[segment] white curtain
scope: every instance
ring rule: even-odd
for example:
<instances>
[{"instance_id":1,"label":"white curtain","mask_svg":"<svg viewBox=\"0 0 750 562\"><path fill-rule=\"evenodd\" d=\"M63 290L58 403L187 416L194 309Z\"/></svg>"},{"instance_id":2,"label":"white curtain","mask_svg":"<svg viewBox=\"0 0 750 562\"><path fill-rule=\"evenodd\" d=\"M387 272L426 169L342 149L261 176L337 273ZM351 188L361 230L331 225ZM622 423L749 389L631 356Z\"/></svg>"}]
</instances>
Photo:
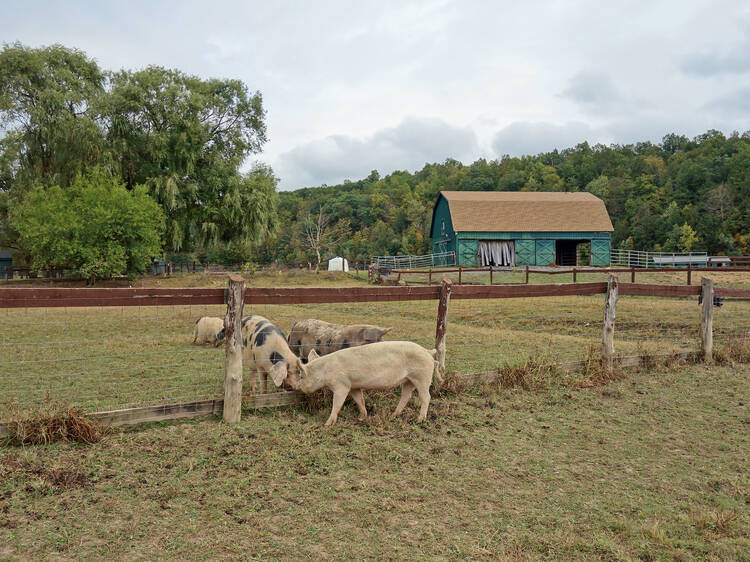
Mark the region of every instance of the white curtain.
<instances>
[{"instance_id":1,"label":"white curtain","mask_svg":"<svg viewBox=\"0 0 750 562\"><path fill-rule=\"evenodd\" d=\"M479 257L481 266L515 266L515 260L514 241L479 241Z\"/></svg>"}]
</instances>

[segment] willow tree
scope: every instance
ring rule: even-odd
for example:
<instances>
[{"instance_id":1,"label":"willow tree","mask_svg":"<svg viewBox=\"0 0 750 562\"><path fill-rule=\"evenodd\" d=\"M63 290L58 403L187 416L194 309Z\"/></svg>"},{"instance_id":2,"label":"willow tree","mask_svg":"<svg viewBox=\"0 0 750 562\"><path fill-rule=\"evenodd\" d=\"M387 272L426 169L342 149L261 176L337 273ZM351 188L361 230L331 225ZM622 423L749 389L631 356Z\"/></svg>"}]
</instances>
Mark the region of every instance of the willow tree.
<instances>
[{"instance_id":1,"label":"willow tree","mask_svg":"<svg viewBox=\"0 0 750 562\"><path fill-rule=\"evenodd\" d=\"M108 139L118 157L122 176L128 186L144 184L163 209L167 218L166 247L174 251L189 249L195 244L209 245L261 234L269 227L275 203L275 179L269 169L260 166L244 178L237 170L248 156L259 152L266 139L265 115L260 92L251 93L240 80L203 79L160 67L150 67L136 72L121 71L112 75L112 85L106 109Z\"/></svg>"},{"instance_id":2,"label":"willow tree","mask_svg":"<svg viewBox=\"0 0 750 562\"><path fill-rule=\"evenodd\" d=\"M22 202L28 190L33 186L69 186L77 175L93 164L103 164L107 158L97 105L105 90L105 75L94 61L80 51L58 45L42 48L30 48L17 43L4 47L0 53L0 245L21 249L17 243L18 235L9 225L7 210Z\"/></svg>"}]
</instances>

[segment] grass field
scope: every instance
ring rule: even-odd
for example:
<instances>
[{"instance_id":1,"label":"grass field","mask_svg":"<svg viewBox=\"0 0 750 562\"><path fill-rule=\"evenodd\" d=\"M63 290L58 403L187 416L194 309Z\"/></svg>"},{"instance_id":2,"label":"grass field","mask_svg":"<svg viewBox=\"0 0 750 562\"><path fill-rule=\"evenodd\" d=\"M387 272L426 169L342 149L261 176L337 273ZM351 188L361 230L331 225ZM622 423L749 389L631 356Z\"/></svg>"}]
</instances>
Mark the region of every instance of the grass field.
<instances>
[{"instance_id":1,"label":"grass field","mask_svg":"<svg viewBox=\"0 0 750 562\"><path fill-rule=\"evenodd\" d=\"M367 400L373 412L368 423L356 422L356 411L348 402L333 429L321 428L329 407L248 413L234 427L210 420L154 425L114 432L94 446L61 444L0 450L0 559L85 558L256 559L671 559L747 560L750 547L750 367L674 366L668 370L629 373L624 380L586 390L552 383L532 391L484 386L434 398L427 423L416 426L417 404L411 403L401 420L389 421L383 416L397 403L396 393L372 393Z\"/></svg>"},{"instance_id":2,"label":"grass field","mask_svg":"<svg viewBox=\"0 0 750 562\"><path fill-rule=\"evenodd\" d=\"M224 316L224 306L181 306L47 309L0 309L0 420L7 416L12 403L26 407L49 399L67 402L93 412L121 407L213 398L221 394L224 364L224 350L191 345L194 320L203 315ZM578 361L600 343L604 295L585 297L550 297L534 299L452 300L449 311L447 368L460 373L477 373L525 363L530 357L541 362ZM615 334L617 351L625 355L696 350L699 340L699 308L694 299L620 298ZM265 315L286 332L294 321L312 317L340 323L369 323L393 328L387 339L409 339L428 347L433 347L437 301L397 303L247 306L244 312ZM255 275L248 283L258 286L344 286L358 283L344 274L295 272ZM750 302L729 301L714 313L717 348L749 332ZM224 286L226 278L212 274L141 281L162 286Z\"/></svg>"}]
</instances>

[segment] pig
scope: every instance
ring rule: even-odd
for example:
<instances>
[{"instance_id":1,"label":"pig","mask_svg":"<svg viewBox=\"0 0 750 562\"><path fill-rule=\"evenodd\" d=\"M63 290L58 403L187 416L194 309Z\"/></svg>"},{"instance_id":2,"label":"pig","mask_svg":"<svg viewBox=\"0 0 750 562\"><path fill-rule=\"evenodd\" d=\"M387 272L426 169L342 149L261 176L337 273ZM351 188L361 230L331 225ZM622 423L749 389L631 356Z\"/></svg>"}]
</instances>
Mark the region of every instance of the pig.
<instances>
[{"instance_id":1,"label":"pig","mask_svg":"<svg viewBox=\"0 0 750 562\"><path fill-rule=\"evenodd\" d=\"M205 316L198 319L195 324L193 344L198 344L209 343L217 347L224 339L224 321L222 318Z\"/></svg>"},{"instance_id":2,"label":"pig","mask_svg":"<svg viewBox=\"0 0 750 562\"><path fill-rule=\"evenodd\" d=\"M340 350L321 357L313 349L309 354L308 363L299 365L300 375L290 375L288 383L290 387L308 394L326 387L333 392L332 411L324 426L333 425L348 394L358 406L361 421L367 416L362 390L392 388L400 385L402 389L401 399L391 417L397 417L403 410L416 387L421 403L418 424L425 420L430 400L429 389L434 375L439 382L443 381L436 358L436 349L428 351L416 343L405 341L386 341Z\"/></svg>"},{"instance_id":3,"label":"pig","mask_svg":"<svg viewBox=\"0 0 750 562\"><path fill-rule=\"evenodd\" d=\"M259 372L261 381L261 389L265 390L269 373L276 387L289 385L284 383L290 375L297 377L302 361L291 351L283 333L267 319L258 315L252 315L242 319L243 360L250 365L253 373ZM252 376L251 389L255 392L257 383L256 377Z\"/></svg>"},{"instance_id":4,"label":"pig","mask_svg":"<svg viewBox=\"0 0 750 562\"><path fill-rule=\"evenodd\" d=\"M312 349L321 356L343 349L382 341L382 337L389 332L392 328L383 328L376 326L363 324L351 325L334 324L314 319L307 319L293 324L287 339L290 346L304 362Z\"/></svg>"}]
</instances>

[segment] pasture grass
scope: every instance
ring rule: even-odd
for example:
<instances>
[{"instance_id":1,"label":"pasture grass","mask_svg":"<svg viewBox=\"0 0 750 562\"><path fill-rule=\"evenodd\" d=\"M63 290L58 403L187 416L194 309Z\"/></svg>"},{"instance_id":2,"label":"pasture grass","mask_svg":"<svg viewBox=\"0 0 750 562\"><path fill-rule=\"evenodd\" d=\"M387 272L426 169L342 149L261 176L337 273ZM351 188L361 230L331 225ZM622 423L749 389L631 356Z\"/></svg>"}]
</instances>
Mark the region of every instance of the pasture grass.
<instances>
[{"instance_id":1,"label":"pasture grass","mask_svg":"<svg viewBox=\"0 0 750 562\"><path fill-rule=\"evenodd\" d=\"M7 420L11 407L34 408L51 400L92 411L214 398L221 394L224 371L224 349L191 344L195 319L204 315L224 317L224 306L172 306L168 307L136 307L0 309L0 420ZM447 369L461 373L482 373L521 366L532 360L539 364L579 361L601 342L604 295L576 297L547 297L535 299L452 300L449 308ZM616 351L622 355L663 354L698 350L700 310L695 299L621 297L618 304L615 337ZM286 332L293 322L309 317L340 323L365 323L394 328L385 339L415 341L430 349L434 344L437 301L245 306L245 314L263 314ZM713 314L718 359L741 360L749 354L741 342L748 339L750 302L728 301ZM249 283L322 286L356 282L341 273L297 271L267 278L251 277ZM206 285L205 277L225 284L224 277L212 275L164 279L170 283Z\"/></svg>"},{"instance_id":2,"label":"pasture grass","mask_svg":"<svg viewBox=\"0 0 750 562\"><path fill-rule=\"evenodd\" d=\"M331 404L323 400L306 408L244 413L241 423L230 426L208 419L156 424L112 432L94 446L65 443L0 449L0 558L261 559L539 559L744 560L750 551L750 410L750 366L675 365L629 373L619 380L594 386L563 384L537 369L500 377L489 383L471 384L454 376L433 399L426 424L416 425L418 402L414 398L400 420L386 418L397 402L397 392L368 393L370 419L356 422L356 408L348 401L333 429L322 428Z\"/></svg>"}]
</instances>

